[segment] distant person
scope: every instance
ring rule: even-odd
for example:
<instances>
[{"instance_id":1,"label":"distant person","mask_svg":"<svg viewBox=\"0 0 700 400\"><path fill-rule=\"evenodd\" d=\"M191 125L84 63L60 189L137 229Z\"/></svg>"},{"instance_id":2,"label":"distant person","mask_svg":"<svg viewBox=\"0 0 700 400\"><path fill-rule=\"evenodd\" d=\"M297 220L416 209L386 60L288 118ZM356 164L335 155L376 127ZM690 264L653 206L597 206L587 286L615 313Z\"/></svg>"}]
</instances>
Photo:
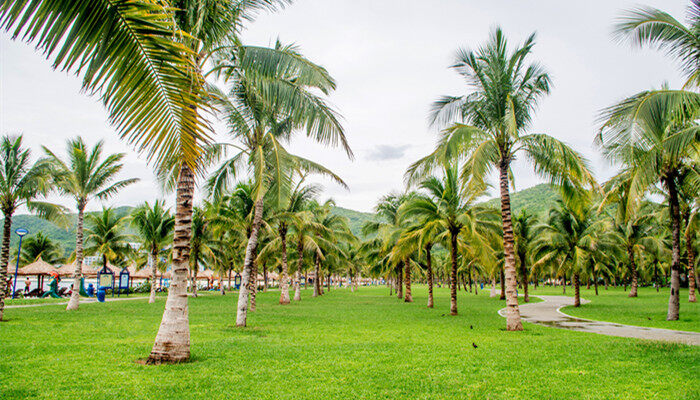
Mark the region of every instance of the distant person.
<instances>
[{"instance_id":1,"label":"distant person","mask_svg":"<svg viewBox=\"0 0 700 400\"><path fill-rule=\"evenodd\" d=\"M25 294L29 294L31 282L28 276L25 281L25 286L24 290Z\"/></svg>"}]
</instances>

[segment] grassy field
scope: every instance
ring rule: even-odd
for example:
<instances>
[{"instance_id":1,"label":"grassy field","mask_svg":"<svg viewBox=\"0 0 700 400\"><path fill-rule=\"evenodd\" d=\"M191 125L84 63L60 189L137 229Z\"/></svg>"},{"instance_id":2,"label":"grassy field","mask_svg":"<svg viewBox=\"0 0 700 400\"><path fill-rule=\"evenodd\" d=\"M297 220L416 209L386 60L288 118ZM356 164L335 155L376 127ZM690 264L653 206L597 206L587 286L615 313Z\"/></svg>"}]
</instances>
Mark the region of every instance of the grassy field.
<instances>
[{"instance_id":1,"label":"grassy field","mask_svg":"<svg viewBox=\"0 0 700 400\"><path fill-rule=\"evenodd\" d=\"M193 363L165 366L143 366L133 361L148 355L162 314L163 300L151 305L142 300L84 305L78 312L66 313L61 305L7 310L7 321L1 324L0 399L195 399L452 399L581 399L700 398L696 380L700 370L700 347L603 336L526 324L524 332L505 332L505 321L495 313L504 303L490 298L485 290L478 297L460 292L458 317L448 316L448 289L437 289L436 309L425 309L426 289L415 288L415 304L406 304L388 295L386 288L363 288L356 294L342 288L315 300L305 291L302 302L283 307L276 304L279 294L274 292L259 295L258 311L250 316L248 329L234 329L235 296L210 294L189 301Z\"/></svg>"}]
</instances>

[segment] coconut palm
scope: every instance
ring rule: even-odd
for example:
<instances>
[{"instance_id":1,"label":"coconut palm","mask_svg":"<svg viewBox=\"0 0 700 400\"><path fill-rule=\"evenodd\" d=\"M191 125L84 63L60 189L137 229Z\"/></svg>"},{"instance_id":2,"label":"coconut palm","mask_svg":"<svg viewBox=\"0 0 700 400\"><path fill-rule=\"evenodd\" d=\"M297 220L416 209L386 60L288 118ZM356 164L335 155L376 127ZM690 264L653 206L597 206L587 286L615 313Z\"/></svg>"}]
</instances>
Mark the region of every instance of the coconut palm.
<instances>
[{"instance_id":1,"label":"coconut palm","mask_svg":"<svg viewBox=\"0 0 700 400\"><path fill-rule=\"evenodd\" d=\"M92 255L100 255L102 259L102 264L104 267L118 259L122 259L128 251L129 242L133 239L131 236L124 233L124 229L126 217L118 215L112 208L103 208L101 212L88 215L86 219L87 225L85 241L85 253Z\"/></svg>"},{"instance_id":2,"label":"coconut palm","mask_svg":"<svg viewBox=\"0 0 700 400\"><path fill-rule=\"evenodd\" d=\"M304 130L309 137L324 145L342 145L348 156L352 156L336 114L325 102L322 96L335 89L335 83L325 69L303 57L295 46L277 43L273 49L258 48L239 45L231 47L231 55L222 62L223 75L232 87L228 98L217 97L217 106L222 110L234 143L217 145L225 150L235 149L235 154L229 158L214 172L207 185L209 190L215 197L226 189L244 170L254 177L255 199L252 229L246 252L242 281L245 288L254 259L253 255L256 249L266 193L270 191L273 197L277 197L291 186L291 171L298 167L308 171L325 174L343 184L339 178L323 167L311 161L288 153L282 144L289 141L296 130ZM248 300L248 290L244 289L239 292L239 299L236 326L245 326Z\"/></svg>"},{"instance_id":3,"label":"coconut palm","mask_svg":"<svg viewBox=\"0 0 700 400\"><path fill-rule=\"evenodd\" d=\"M123 166L121 162L125 155L124 153L110 154L103 158L103 150L104 144L101 140L90 149L82 138L78 137L67 141L67 158L63 160L46 147L42 147L47 156L45 162L49 163L53 176L52 181L60 194L71 197L75 201L78 214L76 233L76 256L73 288L71 297L67 306L67 310L77 310L79 305L79 290L82 277L84 213L87 205L92 199L105 200L111 197L123 188L139 180L135 178L115 181L116 178Z\"/></svg>"},{"instance_id":4,"label":"coconut palm","mask_svg":"<svg viewBox=\"0 0 700 400\"><path fill-rule=\"evenodd\" d=\"M408 181L417 181L434 169L441 167L445 160L465 158L461 177L470 180L472 185L481 186L491 170L495 168L499 174L499 180L503 238L505 254L505 272L507 303L507 316L506 321L508 330L522 330L516 290L516 268L509 188L511 163L519 152L532 162L537 173L550 179L552 183L565 186L569 190L594 182L583 157L562 142L545 134L526 134L539 99L550 92L550 78L542 66L528 61L535 42L535 34L531 35L523 44L511 51L501 29L496 28L485 45L474 51L463 49L458 51L453 67L464 78L472 91L463 96L444 96L434 103L431 118L432 125L448 127L443 130L435 151L412 165L407 174Z\"/></svg>"},{"instance_id":5,"label":"coconut palm","mask_svg":"<svg viewBox=\"0 0 700 400\"><path fill-rule=\"evenodd\" d=\"M130 220L131 224L136 230L142 241L142 246L148 255L148 265L151 271L151 287L149 299L149 303L154 303L156 295L156 288L155 284L157 272L159 256L160 252L171 243L174 223L174 218L170 213L169 209L166 209L164 201L160 200L156 200L152 205L147 202L137 207L132 211Z\"/></svg>"},{"instance_id":6,"label":"coconut palm","mask_svg":"<svg viewBox=\"0 0 700 400\"><path fill-rule=\"evenodd\" d=\"M197 298L197 276L200 264L215 263L216 256L213 249L215 238L209 222L209 216L206 214L212 214L213 205L205 205L205 208L195 207L193 211L191 227L190 256L190 267L192 280L191 283L193 296Z\"/></svg>"},{"instance_id":7,"label":"coconut palm","mask_svg":"<svg viewBox=\"0 0 700 400\"><path fill-rule=\"evenodd\" d=\"M404 252L412 253L417 251L417 259L425 258L425 262L424 266L428 287L428 298L427 307L432 309L434 305L433 290L433 280L434 276L432 251L441 232L441 228L435 224L426 224L423 219L418 219L410 226L405 231L399 241L398 246L405 248Z\"/></svg>"},{"instance_id":8,"label":"coconut palm","mask_svg":"<svg viewBox=\"0 0 700 400\"><path fill-rule=\"evenodd\" d=\"M26 237L22 244L22 250L20 256L20 262L23 264L28 264L33 262L40 258L50 264L59 264L65 262L64 252L63 248L59 242L53 240L49 237L45 236L42 232L37 232L36 234Z\"/></svg>"},{"instance_id":9,"label":"coconut palm","mask_svg":"<svg viewBox=\"0 0 700 400\"><path fill-rule=\"evenodd\" d=\"M536 265L549 264L557 266L560 271L564 270L572 274L572 280L574 287L574 307L580 307L580 278L590 265L592 252L598 245L600 232L603 226L600 222L595 220L595 212L588 199L564 200L560 199L550 211L546 222L538 226L536 234L537 238L533 244L533 253Z\"/></svg>"},{"instance_id":10,"label":"coconut palm","mask_svg":"<svg viewBox=\"0 0 700 400\"><path fill-rule=\"evenodd\" d=\"M330 283L331 275L341 262L341 260L348 258L340 244L344 242L354 244L356 240L355 236L351 233L347 219L331 212L335 204L333 200L328 200L321 204L312 204L310 208L313 210L315 226L315 243L318 247L314 258L315 264L314 295L323 294L322 283L324 266L328 273L328 278Z\"/></svg>"},{"instance_id":11,"label":"coconut palm","mask_svg":"<svg viewBox=\"0 0 700 400\"><path fill-rule=\"evenodd\" d=\"M12 230L12 217L18 207L25 206L30 210L46 218L56 218L62 213L63 208L40 200L51 188L50 175L45 163L39 162L32 164L29 150L22 147L22 136L14 137L4 136L0 141L0 205L4 217L2 249L0 253L0 301L0 322L3 318L5 291L7 287L6 267L9 261L10 245Z\"/></svg>"},{"instance_id":12,"label":"coconut palm","mask_svg":"<svg viewBox=\"0 0 700 400\"><path fill-rule=\"evenodd\" d=\"M314 220L314 211L319 204L315 201L305 201L300 207L300 211L292 221L293 227L291 241L296 244L296 254L297 258L295 279L294 282L295 290L294 301L301 301L301 293L300 282L302 272L306 270L304 266L304 258L305 254L312 253L314 258L321 251L316 240L316 232L321 229Z\"/></svg>"},{"instance_id":13,"label":"coconut palm","mask_svg":"<svg viewBox=\"0 0 700 400\"><path fill-rule=\"evenodd\" d=\"M631 41L633 45L640 46L648 45L664 51L679 62L682 72L687 78L686 86L698 86L700 82L700 2L693 0L688 8L687 15L688 25L685 25L666 12L650 7L639 7L626 11L619 17L615 27L616 36L620 39Z\"/></svg>"},{"instance_id":14,"label":"coconut palm","mask_svg":"<svg viewBox=\"0 0 700 400\"><path fill-rule=\"evenodd\" d=\"M696 182L691 176L698 176L698 146L700 146L700 129L694 121L700 113L700 108L691 106L681 101L678 97L657 95L650 96L648 92L643 92L607 109L603 112L604 124L595 142L602 147L606 157L623 165L629 175L629 191L626 207L630 209L652 188L659 184L668 200L669 219L672 239L671 286L667 316L667 320L677 320L679 315L680 261L680 240L681 222L679 189L685 176Z\"/></svg>"},{"instance_id":15,"label":"coconut palm","mask_svg":"<svg viewBox=\"0 0 700 400\"><path fill-rule=\"evenodd\" d=\"M428 194L418 194L414 196L402 206L401 213L407 217L414 218L422 222L424 227L435 226L430 228L440 232L436 237L436 241L440 241L450 251L450 315L457 315L457 282L459 247L459 236L464 235L468 237L469 247L485 252L490 248L482 233L484 227L488 222L490 212L487 208L475 205L475 200L483 194L483 190L472 190L462 185L456 163L444 166L442 176L432 176L422 181L419 186Z\"/></svg>"},{"instance_id":16,"label":"coconut palm","mask_svg":"<svg viewBox=\"0 0 700 400\"><path fill-rule=\"evenodd\" d=\"M635 199L629 199L631 182L629 171L624 171L607 182L604 188L605 194L600 206L600 210L610 205L614 205L614 212L609 217L613 232L620 246L624 248L627 258L626 262L629 266L631 278L629 297L637 297L638 291L639 272L637 262L637 256L644 247L644 242L650 240L654 232L654 213L651 205L640 202L633 203Z\"/></svg>"},{"instance_id":17,"label":"coconut palm","mask_svg":"<svg viewBox=\"0 0 700 400\"><path fill-rule=\"evenodd\" d=\"M530 265L530 246L534 238L534 227L537 222L537 218L534 214L529 214L525 209L513 217L513 223L515 242L515 251L517 258L523 290L523 299L525 303L529 302L529 295L528 284L531 276Z\"/></svg>"}]
</instances>

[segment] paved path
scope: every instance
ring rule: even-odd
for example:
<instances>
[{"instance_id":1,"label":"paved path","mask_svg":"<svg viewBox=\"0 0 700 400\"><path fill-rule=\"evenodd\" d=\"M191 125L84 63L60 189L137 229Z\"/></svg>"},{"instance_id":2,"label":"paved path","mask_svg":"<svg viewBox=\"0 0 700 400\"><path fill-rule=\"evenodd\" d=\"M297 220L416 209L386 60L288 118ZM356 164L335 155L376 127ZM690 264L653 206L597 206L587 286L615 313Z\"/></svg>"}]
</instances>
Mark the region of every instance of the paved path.
<instances>
[{"instance_id":1,"label":"paved path","mask_svg":"<svg viewBox=\"0 0 700 400\"><path fill-rule=\"evenodd\" d=\"M544 302L520 304L521 316L525 321L542 325L565 329L615 336L683 343L693 345L700 346L700 333L656 328L642 327L584 319L570 316L561 312L560 308L573 305L575 298L566 296L538 296ZM500 316L505 316L505 308L499 311ZM582 303L588 303L589 301L582 299Z\"/></svg>"},{"instance_id":2,"label":"paved path","mask_svg":"<svg viewBox=\"0 0 700 400\"><path fill-rule=\"evenodd\" d=\"M5 305L5 309L14 308L25 308L46 306L63 305L67 305L68 303L67 301L65 302L41 303L37 304ZM108 298L104 299L108 302L117 301L124 301L135 300L148 299L148 297L126 297L124 298ZM80 300L80 304L92 303L96 303L98 301L94 298L86 299L82 298Z\"/></svg>"}]
</instances>

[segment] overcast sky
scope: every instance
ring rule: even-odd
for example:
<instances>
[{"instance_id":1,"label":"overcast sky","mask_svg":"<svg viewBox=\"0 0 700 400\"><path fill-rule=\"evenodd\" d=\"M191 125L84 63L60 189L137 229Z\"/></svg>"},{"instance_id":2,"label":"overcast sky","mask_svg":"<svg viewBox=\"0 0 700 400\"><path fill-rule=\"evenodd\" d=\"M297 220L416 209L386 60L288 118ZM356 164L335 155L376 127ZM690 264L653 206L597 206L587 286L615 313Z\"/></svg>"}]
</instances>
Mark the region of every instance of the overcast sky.
<instances>
[{"instance_id":1,"label":"overcast sky","mask_svg":"<svg viewBox=\"0 0 700 400\"><path fill-rule=\"evenodd\" d=\"M520 43L534 30L538 35L533 59L541 62L551 74L555 86L551 95L540 103L531 131L547 133L563 140L590 159L597 177L603 181L616 171L601 159L592 143L598 111L624 97L666 82L678 87L682 81L674 64L657 51L633 49L627 44L618 44L612 39L611 28L620 11L640 4L625 0L551 1L386 0L296 0L294 4L274 14L263 14L247 28L244 37L249 44L272 45L276 38L297 44L308 58L326 67L339 84L329 100L342 115L345 129L356 158L354 162L348 161L341 150L326 149L309 142L301 135L290 146L291 151L322 163L340 175L350 185L350 191L326 181L324 196L332 196L340 206L369 212L379 197L390 191L403 189L403 174L409 164L432 150L437 132L428 128L427 115L431 102L441 95L461 95L467 89L456 73L448 68L459 47L476 47L483 43L494 26L501 25L512 44ZM48 62L23 42L13 42L4 31L0 36L0 134L24 134L26 142L38 157L41 144L63 154L66 140L79 134L91 143L104 138L110 152L128 152L123 177L140 177L140 182L124 190L106 205L132 205L161 196L150 167L127 146L120 142L107 121L106 112L97 99L81 94L79 78L52 70ZM542 182L524 162L516 162L516 189L523 189ZM683 20L687 2L672 0L645 0L643 4L660 8ZM93 203L89 209L100 208L100 203Z\"/></svg>"}]
</instances>

